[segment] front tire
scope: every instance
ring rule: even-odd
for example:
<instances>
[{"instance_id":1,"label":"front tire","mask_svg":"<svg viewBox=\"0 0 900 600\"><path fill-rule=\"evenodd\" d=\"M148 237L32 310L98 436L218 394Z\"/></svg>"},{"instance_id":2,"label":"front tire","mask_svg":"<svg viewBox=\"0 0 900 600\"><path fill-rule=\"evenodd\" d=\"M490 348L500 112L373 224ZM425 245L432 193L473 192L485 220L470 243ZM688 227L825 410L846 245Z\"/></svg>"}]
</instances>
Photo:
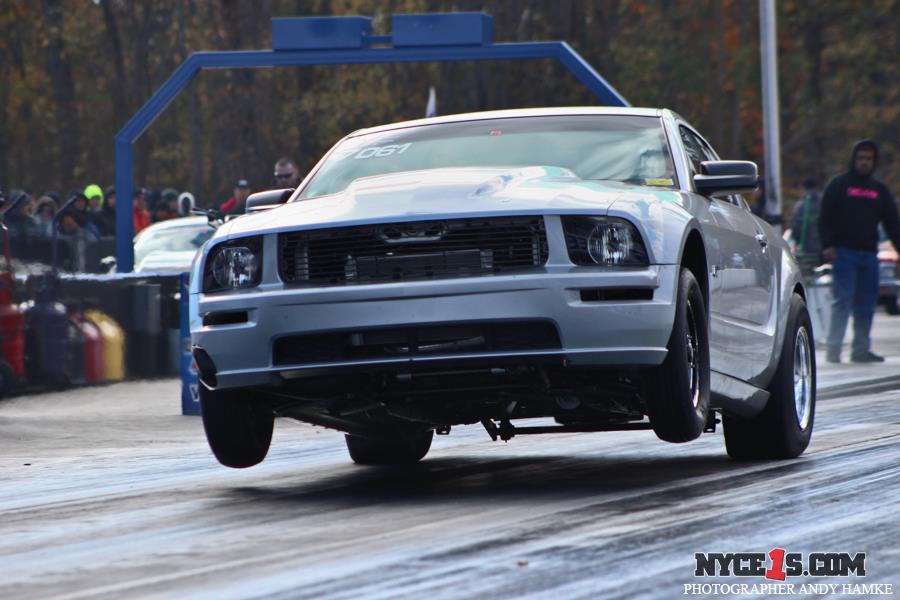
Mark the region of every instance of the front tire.
<instances>
[{"instance_id":1,"label":"front tire","mask_svg":"<svg viewBox=\"0 0 900 600\"><path fill-rule=\"evenodd\" d=\"M369 438L349 434L345 436L346 444L351 458L356 464L367 465L413 464L424 458L431 446L434 434L433 430L400 433L390 438Z\"/></svg>"},{"instance_id":2,"label":"front tire","mask_svg":"<svg viewBox=\"0 0 900 600\"><path fill-rule=\"evenodd\" d=\"M209 390L200 384L199 395L203 425L210 448L217 459L222 465L233 468L246 468L260 463L266 456L270 446L274 427L274 414L262 403L244 390Z\"/></svg>"},{"instance_id":3,"label":"front tire","mask_svg":"<svg viewBox=\"0 0 900 600\"><path fill-rule=\"evenodd\" d=\"M658 437L665 441L679 443L690 441L700 436L706 424L709 407L710 367L708 320L703 292L694 274L688 268L682 268L680 274L674 324L667 347L668 352L664 362L650 373L645 389L647 411L652 428Z\"/></svg>"},{"instance_id":4,"label":"front tire","mask_svg":"<svg viewBox=\"0 0 900 600\"><path fill-rule=\"evenodd\" d=\"M806 304L800 296L795 294L792 298L783 347L776 372L768 388L770 397L763 411L752 419L741 419L727 414L723 416L724 438L729 456L737 460L786 459L798 457L807 447L812 434L815 412L816 374L814 343L811 323Z\"/></svg>"}]
</instances>

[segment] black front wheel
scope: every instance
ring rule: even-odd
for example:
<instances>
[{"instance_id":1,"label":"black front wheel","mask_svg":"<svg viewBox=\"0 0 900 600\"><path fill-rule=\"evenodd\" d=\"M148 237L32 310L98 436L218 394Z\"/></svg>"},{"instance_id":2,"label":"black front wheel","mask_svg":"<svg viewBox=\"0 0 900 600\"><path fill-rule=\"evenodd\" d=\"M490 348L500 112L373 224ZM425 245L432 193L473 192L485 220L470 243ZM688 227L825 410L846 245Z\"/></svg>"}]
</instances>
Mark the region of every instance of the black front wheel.
<instances>
[{"instance_id":1,"label":"black front wheel","mask_svg":"<svg viewBox=\"0 0 900 600\"><path fill-rule=\"evenodd\" d=\"M210 448L217 459L222 465L234 468L246 468L260 463L266 456L270 446L274 427L274 414L266 405L253 395L243 390L209 390L200 384L199 396L203 425Z\"/></svg>"},{"instance_id":2,"label":"black front wheel","mask_svg":"<svg viewBox=\"0 0 900 600\"><path fill-rule=\"evenodd\" d=\"M690 441L700 436L706 424L709 407L710 367L708 320L704 295L696 278L690 270L681 268L673 327L667 346L668 352L663 364L649 372L644 385L646 408L652 428L659 438L665 441L678 443Z\"/></svg>"}]
</instances>

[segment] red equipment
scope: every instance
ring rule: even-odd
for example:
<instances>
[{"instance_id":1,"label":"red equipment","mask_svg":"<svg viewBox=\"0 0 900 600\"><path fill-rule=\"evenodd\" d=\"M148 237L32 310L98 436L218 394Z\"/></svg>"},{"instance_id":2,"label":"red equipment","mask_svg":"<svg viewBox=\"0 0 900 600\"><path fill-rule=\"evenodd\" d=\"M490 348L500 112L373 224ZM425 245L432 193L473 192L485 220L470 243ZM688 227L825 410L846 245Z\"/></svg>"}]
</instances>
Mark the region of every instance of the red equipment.
<instances>
[{"instance_id":1,"label":"red equipment","mask_svg":"<svg viewBox=\"0 0 900 600\"><path fill-rule=\"evenodd\" d=\"M94 323L87 319L80 313L72 313L69 318L81 331L84 341L84 376L87 384L102 383L105 379L105 370L103 350L103 341L100 329Z\"/></svg>"},{"instance_id":2,"label":"red equipment","mask_svg":"<svg viewBox=\"0 0 900 600\"><path fill-rule=\"evenodd\" d=\"M12 271L10 247L6 227L0 223L0 236L2 236L3 253L0 257L0 396L6 395L17 388L22 383L25 371L24 358L25 346L24 323L24 311L14 303L15 289L15 281Z\"/></svg>"}]
</instances>

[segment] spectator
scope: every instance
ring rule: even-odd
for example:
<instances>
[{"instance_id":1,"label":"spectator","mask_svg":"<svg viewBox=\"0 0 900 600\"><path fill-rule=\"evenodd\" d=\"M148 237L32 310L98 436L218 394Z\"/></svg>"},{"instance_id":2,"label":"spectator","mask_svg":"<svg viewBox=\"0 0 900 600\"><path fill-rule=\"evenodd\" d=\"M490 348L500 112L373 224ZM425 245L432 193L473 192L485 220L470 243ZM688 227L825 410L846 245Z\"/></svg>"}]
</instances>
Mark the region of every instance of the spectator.
<instances>
[{"instance_id":1,"label":"spectator","mask_svg":"<svg viewBox=\"0 0 900 600\"><path fill-rule=\"evenodd\" d=\"M75 197L74 202L68 206L58 218L59 228L60 233L66 235L80 237L89 235L98 240L101 234L94 224L89 221L87 210L88 200L82 191L78 190L72 190L69 195L69 198Z\"/></svg>"},{"instance_id":2,"label":"spectator","mask_svg":"<svg viewBox=\"0 0 900 600\"><path fill-rule=\"evenodd\" d=\"M83 192L88 201L88 206L87 210L91 213L100 212L104 198L102 189L97 184L91 184L86 186Z\"/></svg>"},{"instance_id":3,"label":"spectator","mask_svg":"<svg viewBox=\"0 0 900 600\"><path fill-rule=\"evenodd\" d=\"M159 222L171 219L177 217L177 201L178 195L177 191L171 188L166 188L161 192L160 196L153 205L153 213L152 218L153 222Z\"/></svg>"},{"instance_id":4,"label":"spectator","mask_svg":"<svg viewBox=\"0 0 900 600\"><path fill-rule=\"evenodd\" d=\"M815 181L811 179L807 179L802 183L804 192L802 197L795 205L790 220L791 238L795 246L798 257L803 263L818 266L821 262L822 247L818 229L818 221L820 209L820 200Z\"/></svg>"},{"instance_id":5,"label":"spectator","mask_svg":"<svg viewBox=\"0 0 900 600\"><path fill-rule=\"evenodd\" d=\"M852 309L854 326L851 360L855 362L883 362L884 358L871 352L870 332L879 289L879 265L877 254L879 237L878 226L880 222L895 248L900 250L900 226L894 199L886 185L873 176L878 162L878 146L873 140L863 140L853 145L849 171L833 178L824 191L819 226L824 259L833 263L832 271L833 289L832 313L827 345L827 361L835 363L840 362L840 353L847 324Z\"/></svg>"},{"instance_id":6,"label":"spectator","mask_svg":"<svg viewBox=\"0 0 900 600\"><path fill-rule=\"evenodd\" d=\"M89 184L85 189L83 193L87 199L86 218L87 222L94 226L102 236L111 235L114 230L114 223L112 230L102 212L104 201L104 197L103 192L99 185L93 184Z\"/></svg>"},{"instance_id":7,"label":"spectator","mask_svg":"<svg viewBox=\"0 0 900 600\"><path fill-rule=\"evenodd\" d=\"M44 195L39 199L35 213L34 219L37 227L37 232L38 236L48 238L52 237L52 224L53 218L58 208L56 204L50 196Z\"/></svg>"},{"instance_id":8,"label":"spectator","mask_svg":"<svg viewBox=\"0 0 900 600\"><path fill-rule=\"evenodd\" d=\"M196 206L195 197L189 192L185 191L180 194L178 198L178 214L181 216L191 216L193 210Z\"/></svg>"},{"instance_id":9,"label":"spectator","mask_svg":"<svg viewBox=\"0 0 900 600\"><path fill-rule=\"evenodd\" d=\"M147 192L146 188L139 188L134 192L133 203L133 226L135 235L147 227L151 224L150 214L147 208L146 200Z\"/></svg>"},{"instance_id":10,"label":"spectator","mask_svg":"<svg viewBox=\"0 0 900 600\"><path fill-rule=\"evenodd\" d=\"M246 200L251 192L250 186L248 180L244 179L240 179L236 181L233 190L233 195L227 200L220 205L220 211L226 214L242 214L245 212Z\"/></svg>"},{"instance_id":11,"label":"spectator","mask_svg":"<svg viewBox=\"0 0 900 600\"><path fill-rule=\"evenodd\" d=\"M179 215L179 205L178 201L179 195L177 191L173 189L164 190L163 196L166 204L166 208L170 216L169 218L177 218Z\"/></svg>"},{"instance_id":12,"label":"spectator","mask_svg":"<svg viewBox=\"0 0 900 600\"><path fill-rule=\"evenodd\" d=\"M58 218L58 228L61 235L74 237L81 234L83 230L79 223L79 221L72 211L67 210Z\"/></svg>"},{"instance_id":13,"label":"spectator","mask_svg":"<svg viewBox=\"0 0 900 600\"><path fill-rule=\"evenodd\" d=\"M300 177L299 170L293 160L286 157L282 157L275 163L274 172L275 185L277 189L288 188L292 188L296 189L300 183Z\"/></svg>"},{"instance_id":14,"label":"spectator","mask_svg":"<svg viewBox=\"0 0 900 600\"><path fill-rule=\"evenodd\" d=\"M11 241L20 244L27 244L31 238L38 234L38 229L34 221L28 213L31 196L26 192L22 190L13 190L10 194L10 198L8 205L2 216L3 222L6 226Z\"/></svg>"},{"instance_id":15,"label":"spectator","mask_svg":"<svg viewBox=\"0 0 900 600\"><path fill-rule=\"evenodd\" d=\"M117 227L115 210L116 198L115 188L111 186L104 189L104 198L99 217L103 221L106 231L106 235L115 236Z\"/></svg>"},{"instance_id":16,"label":"spectator","mask_svg":"<svg viewBox=\"0 0 900 600\"><path fill-rule=\"evenodd\" d=\"M152 223L156 223L167 220L170 218L168 211L166 202L161 199L159 199L154 206L151 212L151 219Z\"/></svg>"}]
</instances>

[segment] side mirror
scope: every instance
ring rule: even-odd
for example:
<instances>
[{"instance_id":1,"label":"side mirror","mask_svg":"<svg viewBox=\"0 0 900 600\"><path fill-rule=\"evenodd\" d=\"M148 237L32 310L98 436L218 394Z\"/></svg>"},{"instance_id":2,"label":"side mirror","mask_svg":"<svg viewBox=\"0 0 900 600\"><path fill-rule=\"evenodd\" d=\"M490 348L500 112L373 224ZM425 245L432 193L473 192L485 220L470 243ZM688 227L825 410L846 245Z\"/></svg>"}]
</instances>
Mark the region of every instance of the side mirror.
<instances>
[{"instance_id":1,"label":"side mirror","mask_svg":"<svg viewBox=\"0 0 900 600\"><path fill-rule=\"evenodd\" d=\"M712 197L729 196L728 195L750 193L757 189L759 181L757 165L750 161L706 161L701 163L701 173L694 175L693 180L696 188L699 193Z\"/></svg>"},{"instance_id":2,"label":"side mirror","mask_svg":"<svg viewBox=\"0 0 900 600\"><path fill-rule=\"evenodd\" d=\"M256 212L269 209L286 202L294 192L294 188L286 188L288 189L269 190L252 194L247 198L245 206L245 213Z\"/></svg>"}]
</instances>

